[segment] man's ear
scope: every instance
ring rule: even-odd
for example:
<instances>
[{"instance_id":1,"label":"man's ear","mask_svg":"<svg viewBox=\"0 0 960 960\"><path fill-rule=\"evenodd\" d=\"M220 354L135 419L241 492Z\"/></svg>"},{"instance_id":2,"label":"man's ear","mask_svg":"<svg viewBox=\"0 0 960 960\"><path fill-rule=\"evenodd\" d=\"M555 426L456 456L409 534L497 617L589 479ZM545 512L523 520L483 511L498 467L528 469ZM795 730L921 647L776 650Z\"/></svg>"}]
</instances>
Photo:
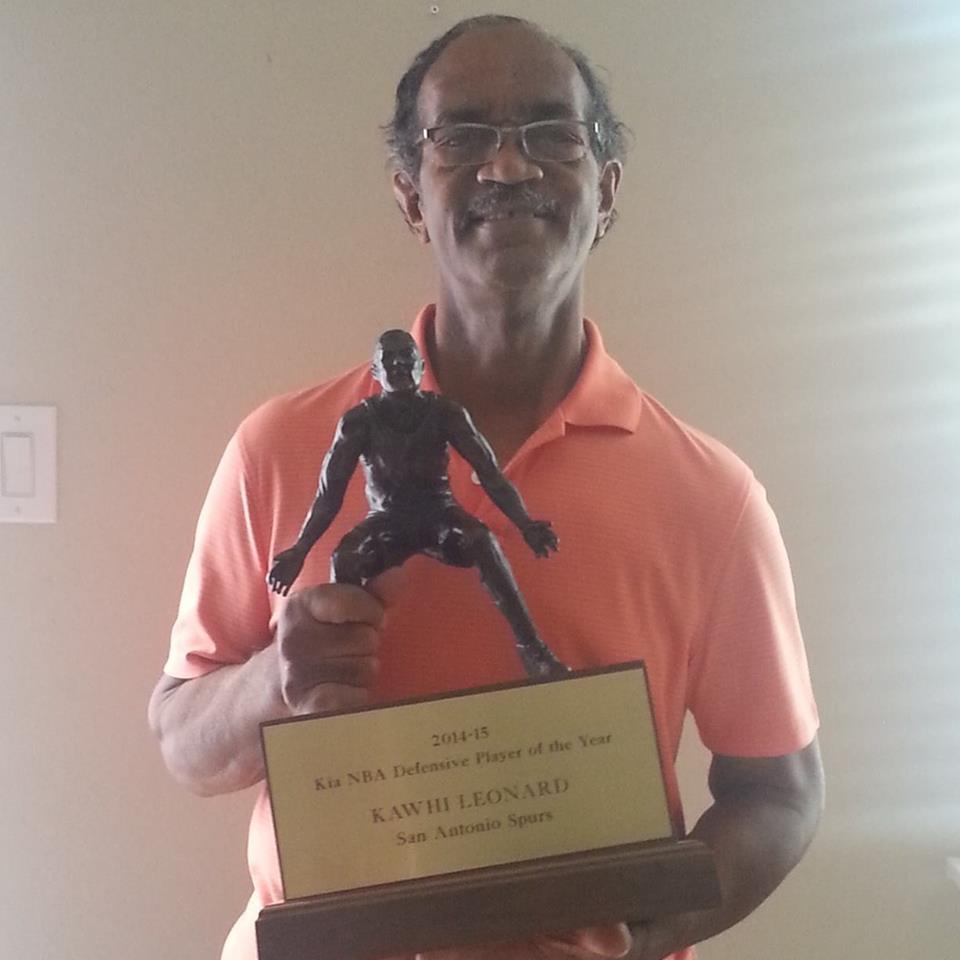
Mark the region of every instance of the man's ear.
<instances>
[{"instance_id":1,"label":"man's ear","mask_svg":"<svg viewBox=\"0 0 960 960\"><path fill-rule=\"evenodd\" d=\"M422 243L429 243L430 240L420 207L420 194L417 186L405 171L395 171L392 182L395 198L405 221L410 230L419 238Z\"/></svg>"},{"instance_id":2,"label":"man's ear","mask_svg":"<svg viewBox=\"0 0 960 960\"><path fill-rule=\"evenodd\" d=\"M622 164L616 160L611 160L606 163L600 175L599 186L600 203L599 204L597 234L594 242L599 241L611 224L614 214L615 201L622 175Z\"/></svg>"}]
</instances>

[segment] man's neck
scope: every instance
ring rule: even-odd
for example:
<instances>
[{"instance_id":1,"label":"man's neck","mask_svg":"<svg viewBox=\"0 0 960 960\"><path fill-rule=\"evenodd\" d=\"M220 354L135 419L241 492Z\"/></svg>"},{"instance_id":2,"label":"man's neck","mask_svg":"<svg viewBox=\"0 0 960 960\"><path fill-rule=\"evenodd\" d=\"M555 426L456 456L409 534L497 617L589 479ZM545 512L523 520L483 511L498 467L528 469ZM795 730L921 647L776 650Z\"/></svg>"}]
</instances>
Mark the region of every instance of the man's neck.
<instances>
[{"instance_id":1,"label":"man's neck","mask_svg":"<svg viewBox=\"0 0 960 960\"><path fill-rule=\"evenodd\" d=\"M440 295L429 348L433 370L442 393L462 404L470 413L477 426L492 445L501 464L505 464L527 438L541 425L573 386L582 363L584 344L581 297L579 288L564 300L552 304L532 306L515 298L468 304Z\"/></svg>"}]
</instances>

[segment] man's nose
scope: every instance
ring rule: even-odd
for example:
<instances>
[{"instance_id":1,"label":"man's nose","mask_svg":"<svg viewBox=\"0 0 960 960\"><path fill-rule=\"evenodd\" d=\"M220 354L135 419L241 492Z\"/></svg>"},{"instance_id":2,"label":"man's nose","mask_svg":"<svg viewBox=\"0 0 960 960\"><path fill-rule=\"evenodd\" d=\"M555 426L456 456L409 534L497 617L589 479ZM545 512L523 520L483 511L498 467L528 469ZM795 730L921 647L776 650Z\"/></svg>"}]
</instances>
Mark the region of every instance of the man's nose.
<instances>
[{"instance_id":1,"label":"man's nose","mask_svg":"<svg viewBox=\"0 0 960 960\"><path fill-rule=\"evenodd\" d=\"M477 178L479 182L496 182L512 184L541 180L544 176L542 167L525 153L522 147L519 134L516 130L505 134L499 150L491 160L477 168Z\"/></svg>"}]
</instances>

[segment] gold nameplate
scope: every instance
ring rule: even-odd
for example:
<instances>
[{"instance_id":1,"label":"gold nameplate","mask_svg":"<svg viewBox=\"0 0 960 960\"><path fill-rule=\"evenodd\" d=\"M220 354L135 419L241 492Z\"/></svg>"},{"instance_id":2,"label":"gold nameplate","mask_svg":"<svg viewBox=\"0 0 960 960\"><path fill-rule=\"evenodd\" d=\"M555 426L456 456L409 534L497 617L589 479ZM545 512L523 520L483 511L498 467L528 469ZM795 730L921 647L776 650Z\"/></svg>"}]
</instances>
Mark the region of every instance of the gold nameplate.
<instances>
[{"instance_id":1,"label":"gold nameplate","mask_svg":"<svg viewBox=\"0 0 960 960\"><path fill-rule=\"evenodd\" d=\"M260 727L286 900L498 865L673 837L643 665L631 664L548 683L522 684L340 714L270 722Z\"/></svg>"}]
</instances>

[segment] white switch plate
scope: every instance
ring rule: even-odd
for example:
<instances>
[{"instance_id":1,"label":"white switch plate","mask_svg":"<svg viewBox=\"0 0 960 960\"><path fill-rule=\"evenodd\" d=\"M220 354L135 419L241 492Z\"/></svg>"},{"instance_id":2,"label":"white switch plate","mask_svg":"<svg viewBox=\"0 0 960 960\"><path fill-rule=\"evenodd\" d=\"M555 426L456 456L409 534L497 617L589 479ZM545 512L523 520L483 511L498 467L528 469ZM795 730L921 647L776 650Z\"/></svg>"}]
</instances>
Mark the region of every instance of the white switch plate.
<instances>
[{"instance_id":1,"label":"white switch plate","mask_svg":"<svg viewBox=\"0 0 960 960\"><path fill-rule=\"evenodd\" d=\"M55 523L57 518L56 443L57 423L56 408L51 406L24 406L0 405L0 522L27 523Z\"/></svg>"}]
</instances>

